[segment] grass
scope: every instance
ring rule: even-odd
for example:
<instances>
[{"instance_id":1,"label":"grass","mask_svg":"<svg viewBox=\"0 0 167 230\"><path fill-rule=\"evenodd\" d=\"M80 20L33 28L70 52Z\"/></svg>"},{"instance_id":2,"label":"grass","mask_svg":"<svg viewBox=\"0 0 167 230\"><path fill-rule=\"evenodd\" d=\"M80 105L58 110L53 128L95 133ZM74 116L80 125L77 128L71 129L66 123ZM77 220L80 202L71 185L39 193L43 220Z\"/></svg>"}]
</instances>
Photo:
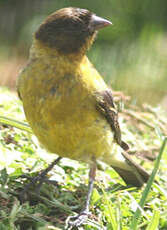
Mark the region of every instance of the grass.
<instances>
[{"instance_id":1,"label":"grass","mask_svg":"<svg viewBox=\"0 0 167 230\"><path fill-rule=\"evenodd\" d=\"M88 168L86 164L81 163L64 158L48 175L50 180L56 181L56 185L45 183L41 189L39 197L32 187L25 203L20 204L17 194L28 180L21 177L22 174L34 176L41 170L45 168L55 158L55 154L51 154L42 148L33 134L26 124L21 102L18 99L16 95L1 87L0 92L0 197L0 230L56 230L65 229L65 221L68 216L77 213L81 210L85 200L87 189L88 177ZM128 142L131 147L130 154L148 170L152 175L147 184L140 189L132 187L126 186L116 173L107 165L100 163L95 185L91 201L91 214L86 224L78 228L80 230L86 229L87 230L153 230L157 229L162 230L167 230L167 194L166 190L167 182L167 162L166 131L167 117L165 112L159 107L152 107L148 104L141 107L136 107L122 95L115 96L119 108L123 108L120 112L120 122L124 140ZM154 179L156 173L156 183Z\"/></svg>"}]
</instances>

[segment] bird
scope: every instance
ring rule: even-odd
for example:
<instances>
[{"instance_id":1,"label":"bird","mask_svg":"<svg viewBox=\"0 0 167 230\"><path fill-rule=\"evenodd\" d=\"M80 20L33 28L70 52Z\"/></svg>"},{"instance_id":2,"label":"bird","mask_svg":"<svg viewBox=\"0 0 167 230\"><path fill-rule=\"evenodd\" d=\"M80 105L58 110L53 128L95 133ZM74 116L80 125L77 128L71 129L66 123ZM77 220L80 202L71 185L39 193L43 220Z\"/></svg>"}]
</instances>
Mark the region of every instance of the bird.
<instances>
[{"instance_id":1,"label":"bird","mask_svg":"<svg viewBox=\"0 0 167 230\"><path fill-rule=\"evenodd\" d=\"M149 175L145 169L134 161L128 153L129 149L129 145L122 140L117 109L114 103L111 89L107 85L97 70L89 60L86 54L93 43L99 30L105 27L111 26L112 22L97 15L86 9L72 7L68 7L57 10L45 19L34 34L28 62L18 75L17 86L18 94L23 103L23 106L26 118L39 141L47 150L60 156L41 174L41 178L60 160L64 157L87 163L90 167L89 178L88 191L84 207L78 215L70 217L68 221L70 226L79 226L86 220L89 214L89 205L94 184L98 160L99 161L105 162L115 170L122 178L126 183L140 188L148 180Z\"/></svg>"}]
</instances>

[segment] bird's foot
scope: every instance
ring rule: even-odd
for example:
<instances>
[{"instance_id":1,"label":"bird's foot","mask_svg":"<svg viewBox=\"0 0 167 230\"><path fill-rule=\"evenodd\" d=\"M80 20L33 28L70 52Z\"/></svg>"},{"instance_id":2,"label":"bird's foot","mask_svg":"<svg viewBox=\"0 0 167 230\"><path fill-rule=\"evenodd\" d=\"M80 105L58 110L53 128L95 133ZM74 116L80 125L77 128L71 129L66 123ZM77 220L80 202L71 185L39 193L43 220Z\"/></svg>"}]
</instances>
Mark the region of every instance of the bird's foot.
<instances>
[{"instance_id":1,"label":"bird's foot","mask_svg":"<svg viewBox=\"0 0 167 230\"><path fill-rule=\"evenodd\" d=\"M23 178L27 178L30 182L24 186L22 190L19 194L19 198L21 203L23 203L26 199L26 198L30 192L30 188L35 188L35 191L36 195L40 195L40 189L42 185L44 182L49 183L49 181L46 176L42 176L42 173L38 173L40 174L34 177L29 176L25 175L20 176Z\"/></svg>"},{"instance_id":2,"label":"bird's foot","mask_svg":"<svg viewBox=\"0 0 167 230\"><path fill-rule=\"evenodd\" d=\"M88 218L88 217L90 214L90 212L85 210L81 211L78 215L73 216L69 216L66 221L66 229L70 230L74 227L78 227L82 225L84 223L85 223Z\"/></svg>"},{"instance_id":3,"label":"bird's foot","mask_svg":"<svg viewBox=\"0 0 167 230\"><path fill-rule=\"evenodd\" d=\"M23 176L21 177L26 178L30 180L30 183L27 184L20 193L19 196L20 202L23 203L25 199L25 195L28 195L29 191L31 187L35 187L36 194L39 195L40 193L40 189L43 183L45 182L55 184L55 182L53 181L48 180L47 176L46 176L49 171L63 158L61 157L59 157L53 161L47 168L39 173L36 177L32 177L23 175Z\"/></svg>"}]
</instances>

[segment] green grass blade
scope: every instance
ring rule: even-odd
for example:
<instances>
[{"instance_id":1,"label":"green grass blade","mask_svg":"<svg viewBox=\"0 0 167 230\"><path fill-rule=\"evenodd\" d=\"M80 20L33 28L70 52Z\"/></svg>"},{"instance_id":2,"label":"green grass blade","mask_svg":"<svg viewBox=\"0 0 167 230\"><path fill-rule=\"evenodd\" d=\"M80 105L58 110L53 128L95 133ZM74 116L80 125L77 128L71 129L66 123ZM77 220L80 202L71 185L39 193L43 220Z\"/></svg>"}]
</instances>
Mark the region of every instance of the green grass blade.
<instances>
[{"instance_id":1,"label":"green grass blade","mask_svg":"<svg viewBox=\"0 0 167 230\"><path fill-rule=\"evenodd\" d=\"M160 161L161 158L165 148L167 142L167 138L166 136L163 142L158 156L155 162L155 165L151 175L146 186L144 190L140 201L139 204L142 207L140 208L144 208L144 207L146 200L147 197L153 183L154 179L159 167ZM135 215L133 217L130 229L132 230L136 230L137 228L138 222L141 216L141 212L139 208L136 211Z\"/></svg>"},{"instance_id":2,"label":"green grass blade","mask_svg":"<svg viewBox=\"0 0 167 230\"><path fill-rule=\"evenodd\" d=\"M160 216L160 212L158 210L154 210L154 213L150 223L147 228L146 230L157 230L159 224Z\"/></svg>"},{"instance_id":3,"label":"green grass blade","mask_svg":"<svg viewBox=\"0 0 167 230\"><path fill-rule=\"evenodd\" d=\"M112 230L118 230L118 226L115 214L115 210L112 206L111 202L108 198L106 193L103 188L102 189L104 196L104 201L106 204L107 208L104 212L107 218L108 223L112 226Z\"/></svg>"},{"instance_id":4,"label":"green grass blade","mask_svg":"<svg viewBox=\"0 0 167 230\"><path fill-rule=\"evenodd\" d=\"M117 198L116 213L117 226L117 230L122 230L122 220L123 216L122 218L121 206L119 196L121 194L118 194Z\"/></svg>"},{"instance_id":5,"label":"green grass blade","mask_svg":"<svg viewBox=\"0 0 167 230\"><path fill-rule=\"evenodd\" d=\"M22 130L25 131L30 132L28 133L32 133L32 131L29 125L23 122L21 122L12 118L7 117L3 116L0 116L0 123L4 125L8 125Z\"/></svg>"}]
</instances>

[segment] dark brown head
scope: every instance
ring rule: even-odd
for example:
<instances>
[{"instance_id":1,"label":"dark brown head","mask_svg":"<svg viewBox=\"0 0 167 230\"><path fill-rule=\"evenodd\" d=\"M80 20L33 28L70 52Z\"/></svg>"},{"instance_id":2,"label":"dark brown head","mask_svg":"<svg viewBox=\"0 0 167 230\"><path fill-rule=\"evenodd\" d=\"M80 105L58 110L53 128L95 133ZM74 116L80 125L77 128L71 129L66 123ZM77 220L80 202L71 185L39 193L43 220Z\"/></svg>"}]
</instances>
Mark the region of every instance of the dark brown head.
<instances>
[{"instance_id":1,"label":"dark brown head","mask_svg":"<svg viewBox=\"0 0 167 230\"><path fill-rule=\"evenodd\" d=\"M35 38L51 48L55 48L59 51L65 54L69 54L77 52L84 46L88 43L88 42L96 33L99 29L112 24L112 23L104 19L97 16L86 9L82 9L69 7L70 8L64 8L57 11L51 15L41 24L39 28L35 34Z\"/></svg>"}]
</instances>

